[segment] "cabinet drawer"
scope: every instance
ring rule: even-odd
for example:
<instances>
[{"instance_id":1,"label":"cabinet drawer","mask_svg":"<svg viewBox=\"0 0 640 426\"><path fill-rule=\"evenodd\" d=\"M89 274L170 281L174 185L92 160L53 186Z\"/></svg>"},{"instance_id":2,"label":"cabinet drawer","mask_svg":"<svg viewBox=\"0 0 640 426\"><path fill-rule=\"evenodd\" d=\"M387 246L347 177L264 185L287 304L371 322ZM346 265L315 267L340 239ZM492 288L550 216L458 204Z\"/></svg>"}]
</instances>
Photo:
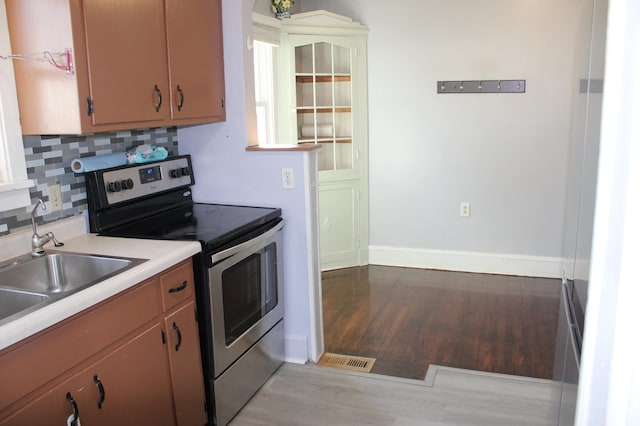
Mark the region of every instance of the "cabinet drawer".
<instances>
[{"instance_id":1,"label":"cabinet drawer","mask_svg":"<svg viewBox=\"0 0 640 426\"><path fill-rule=\"evenodd\" d=\"M11 383L11 386L0 386L0 418L2 411L14 402L47 383L149 321L156 319L159 312L157 297L157 278L143 283L133 289L113 298L47 329L28 339L11 347L0 353L0 375L3 383Z\"/></svg>"},{"instance_id":2,"label":"cabinet drawer","mask_svg":"<svg viewBox=\"0 0 640 426\"><path fill-rule=\"evenodd\" d=\"M194 291L194 284L192 264L190 259L160 276L160 285L162 296L163 311L170 309L179 303L191 297Z\"/></svg>"}]
</instances>

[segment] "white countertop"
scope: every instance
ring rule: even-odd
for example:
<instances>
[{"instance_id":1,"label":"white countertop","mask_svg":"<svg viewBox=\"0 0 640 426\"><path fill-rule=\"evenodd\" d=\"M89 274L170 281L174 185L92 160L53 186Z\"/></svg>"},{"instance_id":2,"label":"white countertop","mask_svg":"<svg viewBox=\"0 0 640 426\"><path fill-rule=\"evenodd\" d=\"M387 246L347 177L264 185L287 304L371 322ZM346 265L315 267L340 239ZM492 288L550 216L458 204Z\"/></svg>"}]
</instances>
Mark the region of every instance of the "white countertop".
<instances>
[{"instance_id":1,"label":"white countertop","mask_svg":"<svg viewBox=\"0 0 640 426\"><path fill-rule=\"evenodd\" d=\"M11 345L94 305L153 276L199 252L201 248L199 242L146 240L98 236L94 234L85 234L64 241L64 246L53 249L46 245L44 250L71 252L148 259L147 261L88 288L45 306L6 324L0 326L0 350Z\"/></svg>"}]
</instances>

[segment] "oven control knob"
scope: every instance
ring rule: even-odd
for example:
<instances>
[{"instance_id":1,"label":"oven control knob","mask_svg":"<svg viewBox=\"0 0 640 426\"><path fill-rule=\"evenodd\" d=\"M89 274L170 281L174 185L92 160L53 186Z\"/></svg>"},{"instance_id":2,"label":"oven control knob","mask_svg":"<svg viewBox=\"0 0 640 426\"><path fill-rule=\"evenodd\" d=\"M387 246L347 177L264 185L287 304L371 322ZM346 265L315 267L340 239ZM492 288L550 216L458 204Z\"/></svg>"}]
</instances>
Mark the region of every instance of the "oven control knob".
<instances>
[{"instance_id":1,"label":"oven control knob","mask_svg":"<svg viewBox=\"0 0 640 426\"><path fill-rule=\"evenodd\" d=\"M181 167L183 168L172 169L170 172L170 176L173 178L179 178L183 176L189 176L189 168L187 167Z\"/></svg>"},{"instance_id":2,"label":"oven control knob","mask_svg":"<svg viewBox=\"0 0 640 426\"><path fill-rule=\"evenodd\" d=\"M121 180L121 186L123 190L128 190L133 188L134 187L134 183L132 179Z\"/></svg>"},{"instance_id":3,"label":"oven control knob","mask_svg":"<svg viewBox=\"0 0 640 426\"><path fill-rule=\"evenodd\" d=\"M108 184L107 188L108 192L118 192L122 189L121 184L119 181L115 181L117 182L112 182Z\"/></svg>"}]
</instances>

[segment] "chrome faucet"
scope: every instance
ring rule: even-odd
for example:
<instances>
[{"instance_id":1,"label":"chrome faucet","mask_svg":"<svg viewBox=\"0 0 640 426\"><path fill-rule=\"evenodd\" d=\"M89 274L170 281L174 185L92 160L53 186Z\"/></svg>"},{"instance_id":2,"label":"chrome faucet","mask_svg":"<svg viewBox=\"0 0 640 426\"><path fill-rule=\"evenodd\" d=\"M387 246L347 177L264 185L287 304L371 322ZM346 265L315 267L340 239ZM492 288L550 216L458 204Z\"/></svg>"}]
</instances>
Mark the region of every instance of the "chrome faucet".
<instances>
[{"instance_id":1,"label":"chrome faucet","mask_svg":"<svg viewBox=\"0 0 640 426\"><path fill-rule=\"evenodd\" d=\"M38 199L37 203L33 209L31 215L32 226L33 230L32 243L32 250L31 255L35 257L39 257L45 255L45 250L44 252L43 246L50 241L53 241L55 247L59 247L65 245L58 241L57 241L53 233L49 232L41 236L37 232L35 217L38 206L41 206L43 211L47 209L42 199Z\"/></svg>"}]
</instances>

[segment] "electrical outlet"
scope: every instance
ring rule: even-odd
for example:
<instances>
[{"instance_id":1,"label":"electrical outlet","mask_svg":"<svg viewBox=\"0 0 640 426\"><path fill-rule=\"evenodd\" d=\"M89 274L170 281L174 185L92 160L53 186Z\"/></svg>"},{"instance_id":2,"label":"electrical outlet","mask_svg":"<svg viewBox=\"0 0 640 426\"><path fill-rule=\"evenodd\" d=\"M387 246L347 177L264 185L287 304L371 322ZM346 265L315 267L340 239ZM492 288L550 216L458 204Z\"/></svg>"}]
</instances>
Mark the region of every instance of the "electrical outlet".
<instances>
[{"instance_id":1,"label":"electrical outlet","mask_svg":"<svg viewBox=\"0 0 640 426\"><path fill-rule=\"evenodd\" d=\"M470 203L466 202L461 202L460 205L460 216L463 217L469 217L470 215Z\"/></svg>"},{"instance_id":2,"label":"electrical outlet","mask_svg":"<svg viewBox=\"0 0 640 426\"><path fill-rule=\"evenodd\" d=\"M282 168L282 187L286 189L294 189L295 187L293 168Z\"/></svg>"},{"instance_id":3,"label":"electrical outlet","mask_svg":"<svg viewBox=\"0 0 640 426\"><path fill-rule=\"evenodd\" d=\"M54 185L48 185L49 201L49 208L50 212L53 212L62 210L63 206L61 194L61 189L59 184Z\"/></svg>"}]
</instances>

